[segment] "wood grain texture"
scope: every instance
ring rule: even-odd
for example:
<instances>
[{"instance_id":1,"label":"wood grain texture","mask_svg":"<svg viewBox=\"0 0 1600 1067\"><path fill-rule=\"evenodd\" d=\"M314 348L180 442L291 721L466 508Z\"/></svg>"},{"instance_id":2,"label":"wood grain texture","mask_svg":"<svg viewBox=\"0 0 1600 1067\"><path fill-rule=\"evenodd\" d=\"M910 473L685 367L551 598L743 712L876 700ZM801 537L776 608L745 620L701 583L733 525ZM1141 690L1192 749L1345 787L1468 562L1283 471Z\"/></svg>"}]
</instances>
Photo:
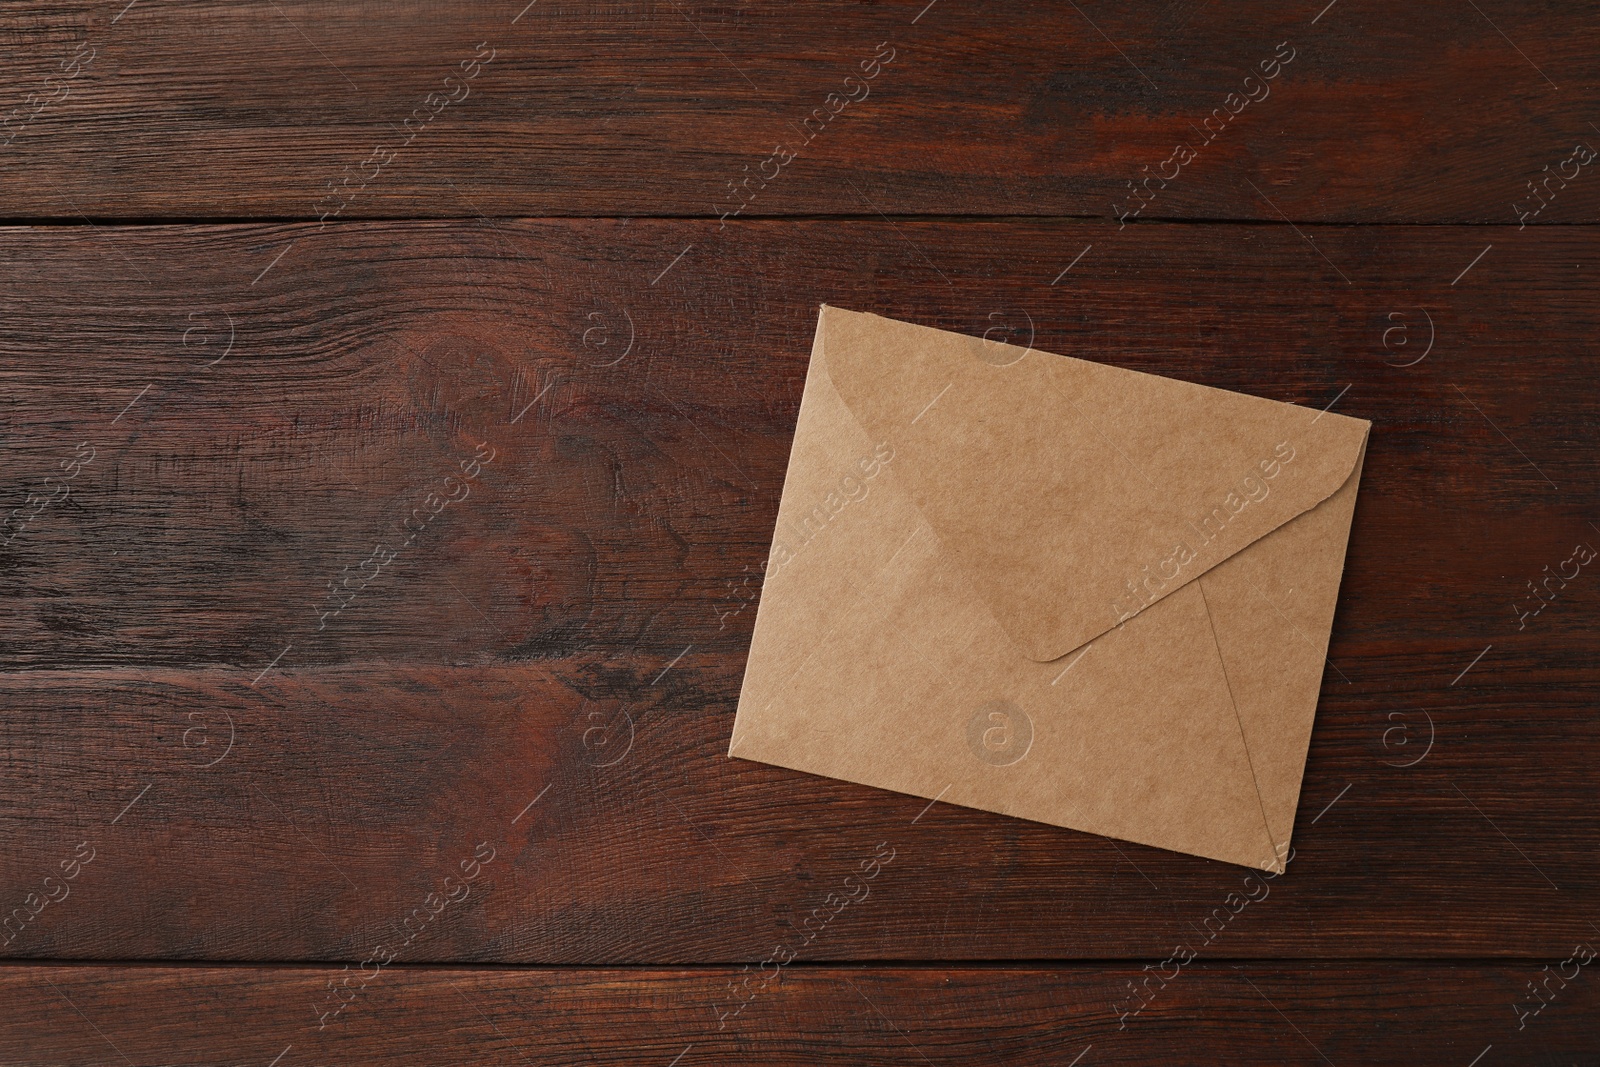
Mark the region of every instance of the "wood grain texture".
<instances>
[{"instance_id":1,"label":"wood grain texture","mask_svg":"<svg viewBox=\"0 0 1600 1067\"><path fill-rule=\"evenodd\" d=\"M1600 943L1596 575L1563 571L1600 533L1594 339L1600 316L1598 4L1054 0L1010 7L921 0L778 2L154 3L17 0L0 31L0 224L0 263L0 1065L409 1063L808 1064L1575 1064L1600 1047L1592 947ZM1374 423L1287 875L1280 877L724 757L819 302L1365 417Z\"/></svg>"},{"instance_id":2,"label":"wood grain texture","mask_svg":"<svg viewBox=\"0 0 1600 1067\"><path fill-rule=\"evenodd\" d=\"M1543 1063L1586 1062L1600 1037L1600 996L1588 971L1553 992L1541 1013L1520 1018L1513 1009L1537 967L1399 963L1380 967L1352 964L1192 966L1178 973L1138 1016L1122 1016L1117 1005L1148 973L1138 967L862 968L791 967L772 980L737 1016L726 1016L728 986L748 977L735 970L481 970L389 968L354 992L344 1013L321 1020L328 983L342 984L348 973L327 968L11 967L0 969L0 991L8 1007L0 1027L0 1061L46 1067L250 1064L619 1064L692 1067L704 1064L900 1064L1127 1065L1139 1064L1386 1065Z\"/></svg>"},{"instance_id":3,"label":"wood grain texture","mask_svg":"<svg viewBox=\"0 0 1600 1067\"><path fill-rule=\"evenodd\" d=\"M1117 215L1137 209L1129 185L1172 172L1177 144L1197 151L1178 177L1152 184L1143 218L1509 223L1547 197L1536 224L1600 219L1600 181L1573 162L1546 187L1579 142L1596 147L1600 88L1592 58L1600 42L1594 3L1391 5L1356 0L1210 5L1197 0L989 5L901 0L891 3L554 3L373 4L91 3L15 2L0 41L7 77L0 109L0 191L12 219L317 217L337 206L341 217L552 215L718 215L748 200L747 214ZM895 57L867 83L846 84L883 44ZM1279 53L1294 56L1268 84L1244 81Z\"/></svg>"},{"instance_id":4,"label":"wood grain texture","mask_svg":"<svg viewBox=\"0 0 1600 1067\"><path fill-rule=\"evenodd\" d=\"M805 944L802 960L1163 959L1184 944L1202 958L1446 956L1561 960L1593 930L1600 830L1592 802L1597 587L1586 571L1518 629L1525 585L1595 538L1595 230L1158 225L902 221L509 221L3 230L4 505L25 509L0 555L4 593L0 917L27 908L2 952L28 958L363 961L484 843L496 850L479 893L406 944L400 962L756 963L797 932L844 874L885 841L897 854L870 897ZM1233 912L1245 870L953 807L825 780L723 757L754 613L741 584L766 554L818 302L965 331L1032 330L1034 346L1375 420L1289 871L1264 899ZM53 503L43 481L85 441L96 450ZM37 906L81 842L94 850L61 901ZM360 595L328 619L327 583L355 575Z\"/></svg>"}]
</instances>

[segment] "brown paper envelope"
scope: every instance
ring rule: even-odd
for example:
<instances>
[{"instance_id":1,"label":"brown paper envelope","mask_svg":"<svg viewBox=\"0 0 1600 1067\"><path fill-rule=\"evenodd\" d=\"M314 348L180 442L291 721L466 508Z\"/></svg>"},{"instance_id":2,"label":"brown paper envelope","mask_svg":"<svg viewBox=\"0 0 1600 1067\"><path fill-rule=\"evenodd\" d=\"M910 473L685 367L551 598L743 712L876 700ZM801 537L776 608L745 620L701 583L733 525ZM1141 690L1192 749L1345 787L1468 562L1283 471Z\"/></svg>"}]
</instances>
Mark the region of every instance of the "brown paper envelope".
<instances>
[{"instance_id":1,"label":"brown paper envelope","mask_svg":"<svg viewBox=\"0 0 1600 1067\"><path fill-rule=\"evenodd\" d=\"M1287 851L1369 423L1360 420L827 307L822 308L729 755L1276 871Z\"/></svg>"}]
</instances>

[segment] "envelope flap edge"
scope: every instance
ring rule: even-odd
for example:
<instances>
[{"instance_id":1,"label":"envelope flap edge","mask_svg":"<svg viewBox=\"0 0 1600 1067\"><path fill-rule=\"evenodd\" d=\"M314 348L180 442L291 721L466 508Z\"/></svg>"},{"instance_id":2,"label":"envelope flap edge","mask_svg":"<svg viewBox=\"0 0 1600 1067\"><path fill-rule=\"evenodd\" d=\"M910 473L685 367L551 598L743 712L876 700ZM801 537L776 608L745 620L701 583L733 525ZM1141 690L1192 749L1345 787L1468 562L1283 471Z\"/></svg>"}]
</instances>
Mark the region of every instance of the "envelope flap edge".
<instances>
[{"instance_id":1,"label":"envelope flap edge","mask_svg":"<svg viewBox=\"0 0 1600 1067\"><path fill-rule=\"evenodd\" d=\"M1353 475L1369 435L1370 422L1286 403L981 339L825 305L820 309L813 355L859 425L870 434L887 435L884 398L840 378L834 361L847 358L844 328L856 318L877 320L866 326L904 343L979 352L993 365L1021 368L1012 395L1025 408L1035 395L1046 398L1031 415L1054 409L1082 415L1076 443L1089 447L1106 446L1131 465L1127 450L1112 439L1119 429L1106 430L1069 395L1064 408L1052 391L1062 378L1085 387L1079 399L1115 390L1116 394L1143 391L1168 406L1213 405L1248 413L1258 439L1300 440L1303 448L1264 454L1259 470L1273 469L1310 452L1312 461L1299 464L1301 474L1271 508L1249 508L1243 486L1265 490L1265 480L1253 469L1242 477L1240 492L1217 497L1217 508L1198 524L1174 515L1168 523L1179 548L1142 566L1094 559L1095 549L1082 547L1057 559L1035 553L992 567L994 527L968 521L961 508L924 490L967 484L919 471L915 447L902 450L901 475L910 479L915 502L930 526L950 548L1006 633L1026 657L1043 662L1062 658L1145 610L1337 492ZM955 380L937 395L936 378L928 378L916 399L934 398L918 415L908 417L915 404L894 410L897 429L909 431L939 403L947 426L983 408L946 396ZM1027 537L1049 528L1024 521L1006 536ZM1131 570L1113 598L1106 573L1120 575ZM1079 600L1098 595L1110 608L1085 608ZM1211 518L1231 536L1206 538ZM1078 573L1096 568L1105 573L1074 585ZM929 454L946 462L956 452L935 450ZM963 385L982 387L986 370ZM992 462L1005 462L1006 449L989 457ZM1189 470L1182 460L1165 472ZM1044 518L1064 522L1071 517L1055 513ZM1152 483L1146 496L1159 497L1159 487ZM949 359L939 377L950 375ZM1122 526L1138 525L1132 516Z\"/></svg>"}]
</instances>

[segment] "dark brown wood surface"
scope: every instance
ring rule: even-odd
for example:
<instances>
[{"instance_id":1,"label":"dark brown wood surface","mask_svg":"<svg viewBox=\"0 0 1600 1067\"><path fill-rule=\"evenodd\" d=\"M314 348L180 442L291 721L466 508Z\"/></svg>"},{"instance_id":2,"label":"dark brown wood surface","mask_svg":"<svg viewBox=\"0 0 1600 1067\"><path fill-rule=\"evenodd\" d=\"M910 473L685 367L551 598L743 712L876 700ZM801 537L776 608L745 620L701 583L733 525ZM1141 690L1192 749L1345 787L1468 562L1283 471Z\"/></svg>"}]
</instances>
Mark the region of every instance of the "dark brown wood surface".
<instances>
[{"instance_id":1,"label":"dark brown wood surface","mask_svg":"<svg viewBox=\"0 0 1600 1067\"><path fill-rule=\"evenodd\" d=\"M496 2L339 5L293 0L261 4L14 2L0 37L9 95L28 117L0 162L0 191L12 217L311 217L340 206L340 216L715 215L748 200L752 215L900 213L1106 216L1138 208L1128 185L1159 174L1180 143L1197 155L1143 213L1143 217L1282 220L1512 223L1538 206L1525 183L1543 183L1580 142L1595 147L1600 111L1600 11L1593 2L1524 6L1498 0L1410 5L1351 0L1218 5L1194 0L980 4L935 1L701 4L664 0L586 4ZM1600 181L1571 164L1572 183L1554 179L1536 222L1596 221ZM781 144L796 158L763 167ZM736 198L729 185L755 178Z\"/></svg>"},{"instance_id":2,"label":"dark brown wood surface","mask_svg":"<svg viewBox=\"0 0 1600 1067\"><path fill-rule=\"evenodd\" d=\"M755 222L717 236L715 222L358 223L339 227L144 229L63 240L53 232L0 235L0 253L31 268L15 278L6 481L21 493L84 440L97 457L6 549L8 712L5 884L26 891L80 838L101 851L68 900L42 913L8 949L28 958L354 959L481 840L505 853L483 905L412 951L424 960L675 963L755 960L881 840L901 854L878 894L809 951L821 960L1158 957L1196 933L1247 874L1233 867L944 805L914 823L926 802L724 757L754 612L736 592L766 552L816 308L820 300L975 332L993 307L1036 327L1036 346L1363 416L1375 427L1295 838L1295 873L1206 947L1233 956L1551 956L1592 935L1600 816L1585 798L1594 760L1595 593L1581 577L1520 631L1512 608L1527 582L1597 536L1590 348L1600 301L1579 265L1598 248L1587 229L1509 236L1452 290L1481 237L1438 228L1320 230L1318 248L1364 281L1349 287L1286 228L1146 226L1050 286L1056 263L1107 233L1105 223ZM400 524L483 441L496 454L409 547ZM343 613L322 620L328 583L386 542L401 553ZM1392 308L1415 321L1413 345L1383 344ZM1388 366L1426 339L1425 310L1437 329L1432 352L1414 367ZM202 363L232 320L234 348L214 367ZM245 280L280 248L290 252L253 286Z\"/></svg>"},{"instance_id":3,"label":"dark brown wood surface","mask_svg":"<svg viewBox=\"0 0 1600 1067\"><path fill-rule=\"evenodd\" d=\"M1600 1044L1591 957L1600 941L1596 590L1574 547L1600 544L1595 339L1600 320L1600 194L1594 5L1138 4L464 4L42 4L26 0L0 32L0 793L0 1064L695 1063L1584 1063ZM1241 868L725 758L818 305L822 302L1359 416L1374 423L1287 875L1259 882ZM860 857L894 850L869 893L810 936L806 920ZM1175 179L1153 178L1179 142L1200 146Z\"/></svg>"},{"instance_id":4,"label":"dark brown wood surface","mask_svg":"<svg viewBox=\"0 0 1600 1067\"><path fill-rule=\"evenodd\" d=\"M1499 966L1419 964L1195 965L1179 970L1136 1016L1122 1012L1129 984L1147 982L1149 973L1128 965L903 968L790 966L731 1015L729 985L743 985L749 975L728 968L603 970L385 969L361 986L343 986L349 972L328 968L30 966L0 968L8 1024L0 1032L0 1058L47 1067L88 1063L153 1065L402 1063L420 1065L503 1064L793 1065L1148 1064L1411 1067L1419 1063L1591 1063L1599 986L1588 973L1551 992L1539 1013L1518 1017L1510 1006L1526 994L1521 970ZM345 1010L325 1018L330 983L348 993Z\"/></svg>"}]
</instances>

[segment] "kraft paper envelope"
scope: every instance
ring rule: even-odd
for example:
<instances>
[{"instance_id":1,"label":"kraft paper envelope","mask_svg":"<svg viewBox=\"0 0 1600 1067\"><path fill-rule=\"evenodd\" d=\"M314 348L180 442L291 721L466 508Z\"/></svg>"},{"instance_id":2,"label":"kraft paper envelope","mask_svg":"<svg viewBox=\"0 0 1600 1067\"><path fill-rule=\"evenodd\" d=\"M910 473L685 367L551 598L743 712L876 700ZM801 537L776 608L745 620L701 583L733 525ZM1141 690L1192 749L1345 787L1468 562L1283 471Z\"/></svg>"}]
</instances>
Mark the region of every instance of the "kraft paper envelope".
<instances>
[{"instance_id":1,"label":"kraft paper envelope","mask_svg":"<svg viewBox=\"0 0 1600 1067\"><path fill-rule=\"evenodd\" d=\"M1284 870L1369 426L1367 421L825 306L821 309L729 755L1272 871Z\"/></svg>"}]
</instances>

